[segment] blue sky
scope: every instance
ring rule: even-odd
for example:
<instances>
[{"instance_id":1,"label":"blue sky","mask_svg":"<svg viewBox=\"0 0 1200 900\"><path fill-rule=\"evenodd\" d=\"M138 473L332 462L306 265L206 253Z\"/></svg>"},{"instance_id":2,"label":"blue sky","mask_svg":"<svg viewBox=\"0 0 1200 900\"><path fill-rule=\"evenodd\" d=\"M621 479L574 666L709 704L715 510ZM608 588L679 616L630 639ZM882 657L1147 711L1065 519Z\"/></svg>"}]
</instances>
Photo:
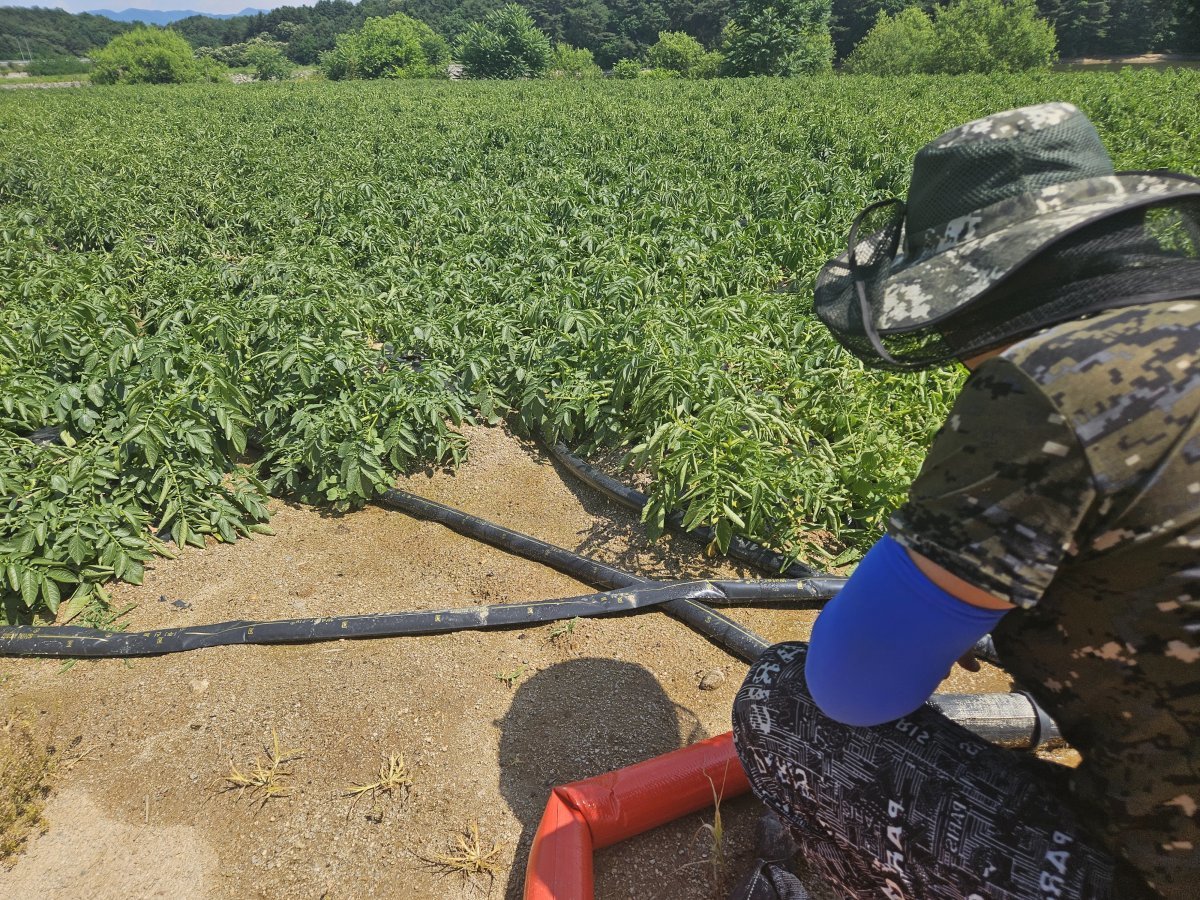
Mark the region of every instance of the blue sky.
<instances>
[{"instance_id":1,"label":"blue sky","mask_svg":"<svg viewBox=\"0 0 1200 900\"><path fill-rule=\"evenodd\" d=\"M310 5L303 0L114 0L110 3L105 0L0 0L0 5L11 6L24 6L57 7L72 13L98 9L110 9L118 12L128 8L168 11L173 10L190 10L222 14L239 12L244 8L271 9L285 5Z\"/></svg>"}]
</instances>

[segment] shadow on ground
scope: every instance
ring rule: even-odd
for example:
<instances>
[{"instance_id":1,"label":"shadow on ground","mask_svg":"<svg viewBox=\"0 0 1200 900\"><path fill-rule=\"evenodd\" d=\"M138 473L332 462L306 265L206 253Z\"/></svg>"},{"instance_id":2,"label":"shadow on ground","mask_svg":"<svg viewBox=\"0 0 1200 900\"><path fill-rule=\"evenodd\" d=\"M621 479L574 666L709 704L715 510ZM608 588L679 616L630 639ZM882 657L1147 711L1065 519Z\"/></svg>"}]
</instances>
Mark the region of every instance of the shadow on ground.
<instances>
[{"instance_id":1,"label":"shadow on ground","mask_svg":"<svg viewBox=\"0 0 1200 900\"><path fill-rule=\"evenodd\" d=\"M672 703L653 675L645 667L631 662L594 658L579 658L551 666L520 685L508 711L500 721L500 792L521 824L521 836L505 892L506 900L520 900L524 879L524 863L552 787L586 778L674 750L709 736L690 709Z\"/></svg>"}]
</instances>

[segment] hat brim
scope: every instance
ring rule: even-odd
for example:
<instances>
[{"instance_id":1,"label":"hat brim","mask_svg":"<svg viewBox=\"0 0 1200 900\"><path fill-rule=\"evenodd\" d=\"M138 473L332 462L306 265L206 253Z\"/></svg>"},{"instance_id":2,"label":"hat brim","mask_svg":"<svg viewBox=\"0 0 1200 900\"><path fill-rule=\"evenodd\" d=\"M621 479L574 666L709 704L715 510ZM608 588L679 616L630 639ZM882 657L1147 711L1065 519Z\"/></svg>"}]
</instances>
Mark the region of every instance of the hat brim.
<instances>
[{"instance_id":1,"label":"hat brim","mask_svg":"<svg viewBox=\"0 0 1200 900\"><path fill-rule=\"evenodd\" d=\"M1088 225L1126 210L1189 199L1200 199L1200 180L1163 173L1125 173L1067 183L1003 201L946 225L940 235L926 235L921 245L929 249L916 258L899 256L867 286L879 311L875 327L880 334L903 334L930 326L952 315L999 284L1054 243ZM858 304L847 253L829 262L819 277L815 303L818 310Z\"/></svg>"}]
</instances>

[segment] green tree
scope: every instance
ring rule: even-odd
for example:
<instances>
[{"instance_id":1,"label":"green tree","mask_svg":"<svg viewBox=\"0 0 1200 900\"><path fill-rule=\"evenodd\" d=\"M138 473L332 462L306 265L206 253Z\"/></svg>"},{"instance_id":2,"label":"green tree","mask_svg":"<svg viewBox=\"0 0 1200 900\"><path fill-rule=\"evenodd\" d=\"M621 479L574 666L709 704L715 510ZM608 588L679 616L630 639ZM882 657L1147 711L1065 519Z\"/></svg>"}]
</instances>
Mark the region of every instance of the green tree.
<instances>
[{"instance_id":1,"label":"green tree","mask_svg":"<svg viewBox=\"0 0 1200 900\"><path fill-rule=\"evenodd\" d=\"M1052 25L1038 17L1033 0L957 0L951 5L938 11L935 23L935 37L932 56L934 70L950 74L974 72L1013 72L1049 66L1057 58L1055 33Z\"/></svg>"},{"instance_id":2,"label":"green tree","mask_svg":"<svg viewBox=\"0 0 1200 900\"><path fill-rule=\"evenodd\" d=\"M935 42L934 23L922 9L914 6L903 10L892 16L881 10L874 26L854 49L845 64L845 69L854 74L901 75L931 71L934 67L931 57Z\"/></svg>"},{"instance_id":3,"label":"green tree","mask_svg":"<svg viewBox=\"0 0 1200 900\"><path fill-rule=\"evenodd\" d=\"M1194 52L1200 51L1200 0L1178 0L1176 15L1177 20L1175 44L1173 50Z\"/></svg>"},{"instance_id":4,"label":"green tree","mask_svg":"<svg viewBox=\"0 0 1200 900\"><path fill-rule=\"evenodd\" d=\"M820 73L832 69L833 47L829 29L831 0L741 0L733 7L733 17L725 29L723 46L726 73L737 76L762 75L796 75Z\"/></svg>"},{"instance_id":5,"label":"green tree","mask_svg":"<svg viewBox=\"0 0 1200 900\"><path fill-rule=\"evenodd\" d=\"M846 64L847 71L861 74L896 75L925 72L929 73L1010 72L1046 67L1056 59L1054 27L1038 16L1033 0L956 0L952 5L938 9L933 20L919 7L910 7L892 16L880 12L874 27L853 51Z\"/></svg>"},{"instance_id":6,"label":"green tree","mask_svg":"<svg viewBox=\"0 0 1200 900\"><path fill-rule=\"evenodd\" d=\"M1058 42L1058 50L1064 57L1079 57L1100 52L1109 30L1111 0L1038 0L1038 13L1054 27Z\"/></svg>"},{"instance_id":7,"label":"green tree","mask_svg":"<svg viewBox=\"0 0 1200 900\"><path fill-rule=\"evenodd\" d=\"M688 78L708 78L717 75L723 61L722 53L707 51L697 39L683 32L660 32L656 43L647 50L646 62L655 69L673 72Z\"/></svg>"},{"instance_id":8,"label":"green tree","mask_svg":"<svg viewBox=\"0 0 1200 900\"><path fill-rule=\"evenodd\" d=\"M641 75L642 66L639 61L632 59L622 59L615 63L612 68L612 77L619 79L636 79Z\"/></svg>"},{"instance_id":9,"label":"green tree","mask_svg":"<svg viewBox=\"0 0 1200 900\"><path fill-rule=\"evenodd\" d=\"M550 41L521 6L511 4L488 15L480 22L472 24L463 35L458 45L457 54L468 77L477 78L508 79L537 76L546 71L550 64L552 55Z\"/></svg>"},{"instance_id":10,"label":"green tree","mask_svg":"<svg viewBox=\"0 0 1200 900\"><path fill-rule=\"evenodd\" d=\"M446 43L425 24L401 13L367 19L360 30L337 36L333 49L320 56L321 69L332 80L354 79L436 77L445 74L449 53Z\"/></svg>"},{"instance_id":11,"label":"green tree","mask_svg":"<svg viewBox=\"0 0 1200 900\"><path fill-rule=\"evenodd\" d=\"M590 50L579 48L574 48L565 44L557 44L553 49L548 72L552 77L597 78L603 74L601 68L596 63Z\"/></svg>"},{"instance_id":12,"label":"green tree","mask_svg":"<svg viewBox=\"0 0 1200 900\"><path fill-rule=\"evenodd\" d=\"M699 41L686 33L665 31L659 33L657 42L647 50L646 61L652 67L677 72L682 75L690 75L694 68L698 67L706 53Z\"/></svg>"},{"instance_id":13,"label":"green tree","mask_svg":"<svg viewBox=\"0 0 1200 900\"><path fill-rule=\"evenodd\" d=\"M156 28L141 27L114 38L101 50L94 54L91 81L98 84L135 83L178 83L219 80L223 76L221 67L212 60L197 60L188 42L175 32Z\"/></svg>"},{"instance_id":14,"label":"green tree","mask_svg":"<svg viewBox=\"0 0 1200 900\"><path fill-rule=\"evenodd\" d=\"M295 67L279 47L263 43L248 48L245 54L246 62L255 69L255 78L260 81L277 80L287 80Z\"/></svg>"},{"instance_id":15,"label":"green tree","mask_svg":"<svg viewBox=\"0 0 1200 900\"><path fill-rule=\"evenodd\" d=\"M833 0L831 8L831 35L834 43L836 58L847 59L854 48L862 41L875 25L881 12L892 17L914 3L914 0Z\"/></svg>"},{"instance_id":16,"label":"green tree","mask_svg":"<svg viewBox=\"0 0 1200 900\"><path fill-rule=\"evenodd\" d=\"M521 5L527 9L537 26L557 44L566 44L592 49L597 48L606 35L611 15L610 10L603 0L523 0Z\"/></svg>"},{"instance_id":17,"label":"green tree","mask_svg":"<svg viewBox=\"0 0 1200 900\"><path fill-rule=\"evenodd\" d=\"M240 67L252 65L250 58L252 51L264 48L273 48L285 54L287 48L284 43L272 40L268 35L260 35L245 42L220 46L202 46L195 48L195 54L199 57L209 57L228 67Z\"/></svg>"},{"instance_id":18,"label":"green tree","mask_svg":"<svg viewBox=\"0 0 1200 900\"><path fill-rule=\"evenodd\" d=\"M1174 0L1109 0L1109 23L1104 48L1109 54L1132 55L1168 49L1173 42L1176 32L1179 4Z\"/></svg>"}]
</instances>

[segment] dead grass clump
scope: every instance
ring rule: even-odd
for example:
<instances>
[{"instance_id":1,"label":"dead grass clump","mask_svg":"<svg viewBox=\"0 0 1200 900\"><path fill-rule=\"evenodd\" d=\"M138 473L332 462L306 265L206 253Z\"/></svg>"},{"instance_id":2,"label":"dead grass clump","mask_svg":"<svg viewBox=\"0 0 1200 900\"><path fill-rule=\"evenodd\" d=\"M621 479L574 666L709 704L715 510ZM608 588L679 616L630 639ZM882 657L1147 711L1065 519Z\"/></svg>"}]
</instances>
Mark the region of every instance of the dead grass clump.
<instances>
[{"instance_id":1,"label":"dead grass clump","mask_svg":"<svg viewBox=\"0 0 1200 900\"><path fill-rule=\"evenodd\" d=\"M248 792L251 799L263 806L272 799L289 795L290 791L287 785L292 775L285 765L302 757L304 752L295 748L285 748L281 745L277 732L271 728L272 741L270 745L264 748L265 755L256 755L253 761L243 770L231 760L229 773L223 776L222 792L237 790L239 799Z\"/></svg>"},{"instance_id":2,"label":"dead grass clump","mask_svg":"<svg viewBox=\"0 0 1200 900\"><path fill-rule=\"evenodd\" d=\"M408 797L413 782L403 756L399 754L390 754L381 764L376 780L364 783L355 783L346 789L344 796L353 797L352 810L363 797L371 799L371 810L366 817L372 821L378 822L383 818L379 808L382 800L389 797L403 802Z\"/></svg>"},{"instance_id":3,"label":"dead grass clump","mask_svg":"<svg viewBox=\"0 0 1200 900\"><path fill-rule=\"evenodd\" d=\"M490 849L485 846L487 842L481 838L478 823L473 820L463 831L456 835L451 848L448 852L434 854L425 861L447 874L458 874L467 880L480 876L485 876L490 880L497 874L500 864L501 844L492 840Z\"/></svg>"},{"instance_id":4,"label":"dead grass clump","mask_svg":"<svg viewBox=\"0 0 1200 900\"><path fill-rule=\"evenodd\" d=\"M8 863L13 855L22 847L30 832L45 830L42 815L43 804L49 792L50 775L53 768L53 748L37 738L27 722L15 717L10 717L0 725L0 864Z\"/></svg>"}]
</instances>

